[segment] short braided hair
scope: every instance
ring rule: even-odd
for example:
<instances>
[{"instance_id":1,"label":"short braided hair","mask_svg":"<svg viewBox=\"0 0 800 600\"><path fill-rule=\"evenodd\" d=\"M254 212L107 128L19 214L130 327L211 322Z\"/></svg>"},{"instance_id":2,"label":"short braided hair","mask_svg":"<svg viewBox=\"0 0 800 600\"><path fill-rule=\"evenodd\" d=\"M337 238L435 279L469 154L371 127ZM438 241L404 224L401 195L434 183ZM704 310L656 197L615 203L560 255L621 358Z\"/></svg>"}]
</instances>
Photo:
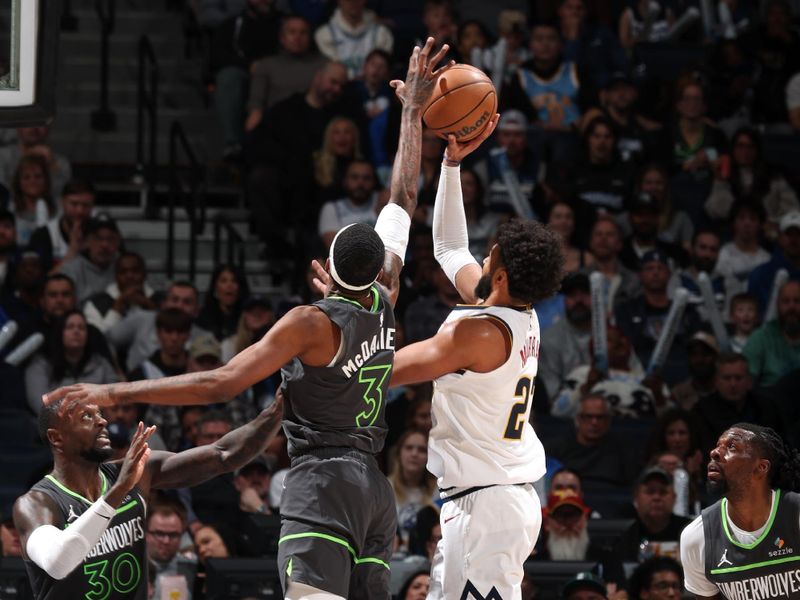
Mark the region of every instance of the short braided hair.
<instances>
[{"instance_id":1,"label":"short braided hair","mask_svg":"<svg viewBox=\"0 0 800 600\"><path fill-rule=\"evenodd\" d=\"M800 492L800 452L795 448L789 446L775 430L769 427L748 423L739 423L732 426L755 434L751 442L758 450L762 458L766 459L770 462L769 481L771 487L787 491Z\"/></svg>"}]
</instances>

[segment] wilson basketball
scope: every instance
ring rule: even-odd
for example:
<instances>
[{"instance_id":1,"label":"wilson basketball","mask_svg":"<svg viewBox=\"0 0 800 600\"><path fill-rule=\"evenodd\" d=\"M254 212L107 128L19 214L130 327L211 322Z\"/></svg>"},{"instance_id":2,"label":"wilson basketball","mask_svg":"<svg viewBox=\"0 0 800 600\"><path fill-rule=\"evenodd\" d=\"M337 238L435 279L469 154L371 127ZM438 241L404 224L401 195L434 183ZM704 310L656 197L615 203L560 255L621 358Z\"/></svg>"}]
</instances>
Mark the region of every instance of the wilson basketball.
<instances>
[{"instance_id":1,"label":"wilson basketball","mask_svg":"<svg viewBox=\"0 0 800 600\"><path fill-rule=\"evenodd\" d=\"M423 112L423 119L427 127L445 140L452 133L458 141L468 141L478 136L497 112L497 96L494 86L488 76L478 68L458 63L440 76L429 104Z\"/></svg>"}]
</instances>

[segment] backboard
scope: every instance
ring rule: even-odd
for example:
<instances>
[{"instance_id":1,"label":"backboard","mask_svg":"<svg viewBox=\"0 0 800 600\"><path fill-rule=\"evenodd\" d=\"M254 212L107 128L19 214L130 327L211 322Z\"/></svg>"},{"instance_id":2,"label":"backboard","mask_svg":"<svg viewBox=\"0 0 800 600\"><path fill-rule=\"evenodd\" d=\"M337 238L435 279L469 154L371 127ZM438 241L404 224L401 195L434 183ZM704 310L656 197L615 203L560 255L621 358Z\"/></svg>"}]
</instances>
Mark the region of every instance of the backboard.
<instances>
[{"instance_id":1,"label":"backboard","mask_svg":"<svg viewBox=\"0 0 800 600\"><path fill-rule=\"evenodd\" d=\"M0 0L0 128L44 124L53 119L55 107L56 62L57 58L61 0Z\"/></svg>"}]
</instances>

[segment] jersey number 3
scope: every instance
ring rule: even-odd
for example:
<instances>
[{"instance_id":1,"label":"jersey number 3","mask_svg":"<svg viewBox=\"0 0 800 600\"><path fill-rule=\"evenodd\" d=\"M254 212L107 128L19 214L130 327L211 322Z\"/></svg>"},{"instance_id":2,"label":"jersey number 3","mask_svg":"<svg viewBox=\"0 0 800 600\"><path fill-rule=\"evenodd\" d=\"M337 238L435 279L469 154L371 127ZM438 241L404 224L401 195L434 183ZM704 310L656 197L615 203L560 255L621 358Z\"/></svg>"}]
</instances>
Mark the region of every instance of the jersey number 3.
<instances>
[{"instance_id":1,"label":"jersey number 3","mask_svg":"<svg viewBox=\"0 0 800 600\"><path fill-rule=\"evenodd\" d=\"M514 399L522 399L512 406L504 435L504 439L515 440L521 439L530 401L533 395L534 389L534 384L531 377L526 376L519 379L515 391Z\"/></svg>"},{"instance_id":2,"label":"jersey number 3","mask_svg":"<svg viewBox=\"0 0 800 600\"><path fill-rule=\"evenodd\" d=\"M363 367L359 370L358 381L366 385L363 397L367 407L356 416L356 423L358 427L365 427L372 426L380 413L383 403L384 390L388 385L388 377L392 369L392 364L383 364Z\"/></svg>"}]
</instances>

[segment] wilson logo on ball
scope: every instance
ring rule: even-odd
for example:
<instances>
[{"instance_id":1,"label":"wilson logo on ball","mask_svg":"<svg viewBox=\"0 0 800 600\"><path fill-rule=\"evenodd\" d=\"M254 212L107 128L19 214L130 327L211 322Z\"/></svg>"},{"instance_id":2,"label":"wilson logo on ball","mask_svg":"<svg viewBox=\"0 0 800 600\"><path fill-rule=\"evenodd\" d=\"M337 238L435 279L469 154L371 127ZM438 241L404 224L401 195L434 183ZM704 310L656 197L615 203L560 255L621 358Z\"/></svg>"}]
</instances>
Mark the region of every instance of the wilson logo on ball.
<instances>
[{"instance_id":1,"label":"wilson logo on ball","mask_svg":"<svg viewBox=\"0 0 800 600\"><path fill-rule=\"evenodd\" d=\"M454 131L449 131L445 133L446 136L453 135L458 139L472 133L481 128L488 120L490 116L490 112L485 111L473 125L468 125Z\"/></svg>"}]
</instances>

